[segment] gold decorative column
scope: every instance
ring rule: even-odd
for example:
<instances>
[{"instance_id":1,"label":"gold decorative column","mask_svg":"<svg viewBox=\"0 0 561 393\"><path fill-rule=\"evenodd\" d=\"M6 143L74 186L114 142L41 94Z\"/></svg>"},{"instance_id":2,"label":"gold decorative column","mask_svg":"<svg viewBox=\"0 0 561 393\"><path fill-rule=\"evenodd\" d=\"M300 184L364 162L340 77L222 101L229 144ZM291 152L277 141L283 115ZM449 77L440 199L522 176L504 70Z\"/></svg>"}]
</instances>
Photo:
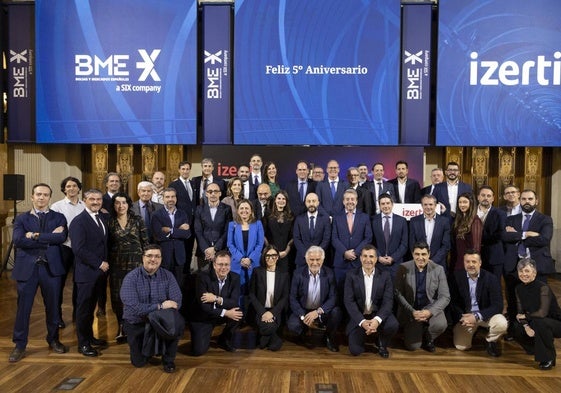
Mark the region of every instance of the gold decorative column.
<instances>
[{"instance_id":1,"label":"gold decorative column","mask_svg":"<svg viewBox=\"0 0 561 393\"><path fill-rule=\"evenodd\" d=\"M524 175L524 189L531 189L535 191L539 197L540 193L540 181L542 174L542 164L543 148L539 147L526 147L525 150Z\"/></svg>"},{"instance_id":2,"label":"gold decorative column","mask_svg":"<svg viewBox=\"0 0 561 393\"><path fill-rule=\"evenodd\" d=\"M117 157L116 172L120 175L122 183L122 189L130 195L131 195L131 190L129 190L129 182L134 171L133 164L133 145L117 145Z\"/></svg>"},{"instance_id":3,"label":"gold decorative column","mask_svg":"<svg viewBox=\"0 0 561 393\"><path fill-rule=\"evenodd\" d=\"M183 159L183 145L167 145L166 149L167 155L167 162L166 169L167 169L166 176L168 185L173 180L178 178L178 170L179 164Z\"/></svg>"},{"instance_id":4,"label":"gold decorative column","mask_svg":"<svg viewBox=\"0 0 561 393\"><path fill-rule=\"evenodd\" d=\"M158 145L142 145L142 180L150 180L154 172L158 169L157 165L158 161Z\"/></svg>"},{"instance_id":5,"label":"gold decorative column","mask_svg":"<svg viewBox=\"0 0 561 393\"><path fill-rule=\"evenodd\" d=\"M473 147L472 150L472 184L477 191L481 186L488 184L489 178L489 147L485 148Z\"/></svg>"},{"instance_id":6,"label":"gold decorative column","mask_svg":"<svg viewBox=\"0 0 561 393\"><path fill-rule=\"evenodd\" d=\"M498 172L499 184L498 195L504 195L504 189L510 185L515 184L516 152L516 147L509 148L505 148L499 147L498 154Z\"/></svg>"},{"instance_id":7,"label":"gold decorative column","mask_svg":"<svg viewBox=\"0 0 561 393\"><path fill-rule=\"evenodd\" d=\"M108 145L92 145L92 175L94 179L95 188L96 188L104 192L105 188L103 181L104 177L108 171Z\"/></svg>"}]
</instances>

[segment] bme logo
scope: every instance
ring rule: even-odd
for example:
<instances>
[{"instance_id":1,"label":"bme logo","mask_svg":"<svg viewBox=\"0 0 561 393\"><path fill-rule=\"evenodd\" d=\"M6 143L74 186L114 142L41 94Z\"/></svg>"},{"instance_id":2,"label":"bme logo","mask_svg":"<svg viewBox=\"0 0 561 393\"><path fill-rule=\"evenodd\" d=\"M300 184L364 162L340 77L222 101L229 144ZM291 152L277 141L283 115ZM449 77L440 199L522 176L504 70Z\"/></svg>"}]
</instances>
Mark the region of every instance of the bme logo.
<instances>
[{"instance_id":1,"label":"bme logo","mask_svg":"<svg viewBox=\"0 0 561 393\"><path fill-rule=\"evenodd\" d=\"M205 58L204 63L208 63L209 62L213 65L215 65L215 63L220 63L221 65L222 61L221 57L222 55L222 50L219 51L213 54L205 50L204 52L205 54Z\"/></svg>"},{"instance_id":2,"label":"bme logo","mask_svg":"<svg viewBox=\"0 0 561 393\"><path fill-rule=\"evenodd\" d=\"M404 62L405 64L410 63L414 66L418 62L421 66L423 63L422 59L421 57L423 53L423 51L422 50L416 53L411 53L405 50L404 52L405 58Z\"/></svg>"},{"instance_id":3,"label":"bme logo","mask_svg":"<svg viewBox=\"0 0 561 393\"><path fill-rule=\"evenodd\" d=\"M27 57L26 57L28 53L27 49L19 53L16 52L12 50L10 50L10 54L11 58L10 57L10 62L14 62L14 61L18 64L22 63L27 63Z\"/></svg>"},{"instance_id":4,"label":"bme logo","mask_svg":"<svg viewBox=\"0 0 561 393\"><path fill-rule=\"evenodd\" d=\"M128 69L128 65L129 55L111 55L104 59L94 56L81 54L75 56L75 76L83 77L84 76L92 76L96 77L105 76L128 77L130 73ZM136 68L143 71L137 81L146 81L149 75L154 81L159 82L161 80L155 68L155 62L161 51L160 49L154 49L149 55L147 50L143 49L137 49L142 61L136 62Z\"/></svg>"}]
</instances>

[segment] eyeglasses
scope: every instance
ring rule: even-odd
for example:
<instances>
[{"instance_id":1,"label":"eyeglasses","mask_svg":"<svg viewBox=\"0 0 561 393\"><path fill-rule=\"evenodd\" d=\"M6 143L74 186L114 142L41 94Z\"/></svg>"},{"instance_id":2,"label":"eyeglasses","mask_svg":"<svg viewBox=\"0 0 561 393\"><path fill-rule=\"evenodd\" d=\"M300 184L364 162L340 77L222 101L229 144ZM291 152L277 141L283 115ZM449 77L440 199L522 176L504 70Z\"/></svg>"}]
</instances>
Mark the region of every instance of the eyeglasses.
<instances>
[{"instance_id":1,"label":"eyeglasses","mask_svg":"<svg viewBox=\"0 0 561 393\"><path fill-rule=\"evenodd\" d=\"M221 268L226 267L230 267L230 263L215 263L216 266Z\"/></svg>"},{"instance_id":2,"label":"eyeglasses","mask_svg":"<svg viewBox=\"0 0 561 393\"><path fill-rule=\"evenodd\" d=\"M266 254L265 257L265 259L275 259L279 257L279 254Z\"/></svg>"},{"instance_id":3,"label":"eyeglasses","mask_svg":"<svg viewBox=\"0 0 561 393\"><path fill-rule=\"evenodd\" d=\"M220 190L206 190L206 193L209 194L216 194L220 193Z\"/></svg>"},{"instance_id":4,"label":"eyeglasses","mask_svg":"<svg viewBox=\"0 0 561 393\"><path fill-rule=\"evenodd\" d=\"M161 255L155 254L146 254L143 256L149 259L161 259L162 257Z\"/></svg>"}]
</instances>

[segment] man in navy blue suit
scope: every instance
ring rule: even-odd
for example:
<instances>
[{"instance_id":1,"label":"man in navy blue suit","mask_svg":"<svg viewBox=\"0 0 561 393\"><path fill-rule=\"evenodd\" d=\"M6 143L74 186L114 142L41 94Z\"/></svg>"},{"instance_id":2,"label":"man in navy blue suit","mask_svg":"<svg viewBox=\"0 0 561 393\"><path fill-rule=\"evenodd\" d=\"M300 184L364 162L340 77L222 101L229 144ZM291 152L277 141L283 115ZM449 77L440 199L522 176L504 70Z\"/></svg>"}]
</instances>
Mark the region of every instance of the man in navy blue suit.
<instances>
[{"instance_id":1,"label":"man in navy blue suit","mask_svg":"<svg viewBox=\"0 0 561 393\"><path fill-rule=\"evenodd\" d=\"M393 186L395 194L396 194L394 199L396 203L419 203L421 198L420 186L418 181L408 177L408 163L401 160L396 163L395 170L397 177L389 181Z\"/></svg>"},{"instance_id":2,"label":"man in navy blue suit","mask_svg":"<svg viewBox=\"0 0 561 393\"><path fill-rule=\"evenodd\" d=\"M330 243L331 235L331 225L329 217L324 212L319 210L319 201L318 196L314 193L310 193L305 197L306 212L296 217L293 229L293 238L296 251L295 265L298 268L306 266L305 254L310 247L314 245L326 250Z\"/></svg>"},{"instance_id":3,"label":"man in navy blue suit","mask_svg":"<svg viewBox=\"0 0 561 393\"><path fill-rule=\"evenodd\" d=\"M336 339L336 332L342 318L342 313L340 308L337 304L336 281L332 270L324 266L325 252L321 247L313 246L306 251L306 260L307 266L299 269L294 273L289 297L291 313L286 325L290 331L300 337L300 341L304 341L304 334L307 328L325 328L326 347L331 351L336 353L339 349Z\"/></svg>"},{"instance_id":4,"label":"man in navy blue suit","mask_svg":"<svg viewBox=\"0 0 561 393\"><path fill-rule=\"evenodd\" d=\"M14 244L17 248L15 264L12 273L12 278L17 280L17 290L18 296L16 318L13 334L13 340L15 347L9 357L9 362L17 362L24 357L28 339L30 316L38 286L40 286L46 313L47 339L50 348L57 353L65 353L69 349L59 341L58 323L61 319L59 305L62 278L65 274L60 247L67 237L66 219L62 214L49 209L49 203L52 193L51 187L44 183L40 183L33 186L31 199L33 207L30 211L17 217L14 222L13 238Z\"/></svg>"},{"instance_id":5,"label":"man in navy blue suit","mask_svg":"<svg viewBox=\"0 0 561 393\"><path fill-rule=\"evenodd\" d=\"M357 204L357 191L350 189L343 194L343 203L345 207L345 213L334 216L332 224L332 230L331 243L335 251L333 266L338 287L342 296L342 291L346 273L352 268L360 266L360 262L359 257L363 247L372 242L372 231L369 216L356 208Z\"/></svg>"},{"instance_id":6,"label":"man in navy blue suit","mask_svg":"<svg viewBox=\"0 0 561 393\"><path fill-rule=\"evenodd\" d=\"M295 217L306 211L305 199L308 194L315 192L316 186L315 182L308 178L309 172L308 164L304 161L297 162L296 173L297 178L287 183L284 188L288 194L290 207Z\"/></svg>"},{"instance_id":7,"label":"man in navy blue suit","mask_svg":"<svg viewBox=\"0 0 561 393\"><path fill-rule=\"evenodd\" d=\"M458 195L469 192L472 193L473 191L472 187L468 184L460 181L460 168L458 163L454 162L449 162L446 167L445 171L446 181L436 185L432 194L437 198L437 200L441 205L441 213L453 218L456 213Z\"/></svg>"},{"instance_id":8,"label":"man in navy blue suit","mask_svg":"<svg viewBox=\"0 0 561 393\"><path fill-rule=\"evenodd\" d=\"M378 266L381 270L390 272L392 279L394 279L399 265L403 262L403 257L407 251L408 243L408 231L406 219L392 212L393 206L393 200L389 194L382 194L379 199L379 205L382 212L374 216L372 220L373 243L376 247L378 251Z\"/></svg>"},{"instance_id":9,"label":"man in navy blue suit","mask_svg":"<svg viewBox=\"0 0 561 393\"><path fill-rule=\"evenodd\" d=\"M85 356L98 356L98 351L93 346L103 347L107 345L106 341L94 337L92 327L97 299L95 288L97 283L109 270L109 265L107 257L107 251L108 227L105 215L100 213L102 205L102 192L93 188L83 193L84 198L85 210L73 219L69 229L69 235L72 240L72 247L75 257L75 266L74 279L77 288L76 315L76 330L78 338L78 351Z\"/></svg>"},{"instance_id":10,"label":"man in navy blue suit","mask_svg":"<svg viewBox=\"0 0 561 393\"><path fill-rule=\"evenodd\" d=\"M392 183L384 180L384 175L385 173L384 166L381 162L377 162L372 166L373 180L371 184L372 202L371 200L372 210L372 215L379 213L380 211L378 203L378 199L381 194L387 194L391 195L393 200L396 201L397 196Z\"/></svg>"},{"instance_id":11,"label":"man in navy blue suit","mask_svg":"<svg viewBox=\"0 0 561 393\"><path fill-rule=\"evenodd\" d=\"M506 212L492 206L494 198L494 191L490 186L484 185L478 190L478 206L477 213L483 224L483 229L481 245L481 256L484 269L495 274L500 281L503 273L504 257L504 248L502 240L502 236L506 223Z\"/></svg>"},{"instance_id":12,"label":"man in navy blue suit","mask_svg":"<svg viewBox=\"0 0 561 393\"><path fill-rule=\"evenodd\" d=\"M206 188L209 184L213 183L217 184L220 189L221 193L221 200L226 194L226 184L223 179L213 175L214 167L214 160L211 158L203 158L201 161L201 167L202 175L194 177L192 180L193 187L195 192L195 206L201 205L206 198L206 193L205 195Z\"/></svg>"},{"instance_id":13,"label":"man in navy blue suit","mask_svg":"<svg viewBox=\"0 0 561 393\"><path fill-rule=\"evenodd\" d=\"M451 246L450 227L450 223L449 218L436 214L436 198L430 194L425 194L421 200L423 210L423 214L412 218L409 225L409 247L413 252L413 246L418 242L426 242L429 246L431 260L444 268L445 272L447 271L447 256Z\"/></svg>"},{"instance_id":14,"label":"man in navy blue suit","mask_svg":"<svg viewBox=\"0 0 561 393\"><path fill-rule=\"evenodd\" d=\"M340 168L338 162L334 160L330 160L327 165L327 170L328 178L324 181L317 184L316 191L321 205L330 217L332 217L338 213L343 211L343 194L345 190L349 188L349 183L339 177Z\"/></svg>"}]
</instances>

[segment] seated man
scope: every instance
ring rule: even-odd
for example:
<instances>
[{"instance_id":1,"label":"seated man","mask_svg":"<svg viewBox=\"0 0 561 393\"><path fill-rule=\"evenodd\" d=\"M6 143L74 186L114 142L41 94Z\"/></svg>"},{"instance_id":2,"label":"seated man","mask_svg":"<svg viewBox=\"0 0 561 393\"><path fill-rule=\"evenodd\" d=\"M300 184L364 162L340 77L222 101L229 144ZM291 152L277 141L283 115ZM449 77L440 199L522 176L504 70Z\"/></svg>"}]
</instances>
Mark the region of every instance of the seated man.
<instances>
[{"instance_id":1,"label":"seated man","mask_svg":"<svg viewBox=\"0 0 561 393\"><path fill-rule=\"evenodd\" d=\"M325 252L320 246L310 246L305 255L307 266L299 269L294 273L289 298L291 313L287 323L288 330L302 338L309 327L326 327L326 346L331 351L336 353L339 349L336 340L336 331L341 321L342 315L340 308L336 305L337 298L335 277L333 271L323 265L325 258Z\"/></svg>"},{"instance_id":2,"label":"seated man","mask_svg":"<svg viewBox=\"0 0 561 393\"><path fill-rule=\"evenodd\" d=\"M349 343L349 350L352 355L356 356L365 351L364 343L367 336L378 332L378 354L383 358L389 358L387 346L398 329L398 322L392 313L393 303L393 287L390 275L387 270L375 269L377 261L377 252L374 246L369 244L363 248L360 255L361 267L350 269L346 275L344 295L344 304L350 319L346 329Z\"/></svg>"},{"instance_id":3,"label":"seated man","mask_svg":"<svg viewBox=\"0 0 561 393\"><path fill-rule=\"evenodd\" d=\"M215 326L226 323L226 325L218 340L218 345L227 351L232 352L237 351L232 342L233 334L244 314L239 307L240 287L240 279L238 274L231 271L231 256L227 250L217 251L213 264L213 268L208 271L200 271L197 278L197 283L195 305L190 323L191 337L191 355L198 356L205 354L209 349L212 332Z\"/></svg>"},{"instance_id":4,"label":"seated man","mask_svg":"<svg viewBox=\"0 0 561 393\"><path fill-rule=\"evenodd\" d=\"M502 313L503 307L503 299L501 291L501 285L495 275L480 268L482 263L480 254L474 250L467 250L464 256L464 263L465 271L460 270L455 272L453 277L454 281L450 286L452 293L451 308L453 321L455 325L453 331L453 338L455 347L460 350L466 350L471 348L472 338L479 326L490 329L486 338L487 344L487 352L490 356L497 357L501 355L500 349L497 343L501 336L506 334L508 323Z\"/></svg>"},{"instance_id":5,"label":"seated man","mask_svg":"<svg viewBox=\"0 0 561 393\"><path fill-rule=\"evenodd\" d=\"M152 355L162 354L163 371L172 374L175 370L175 359L179 340L183 335L185 323L178 311L182 301L182 294L175 278L172 273L165 269L160 269L162 258L160 245L147 245L143 254L143 266L138 267L127 274L124 279L121 287L120 294L124 307L123 315L124 323L124 329L130 349L131 363L136 367L143 367ZM153 343L157 341L163 342L163 348L159 351L145 344L149 342ZM159 320L164 321L169 328L163 332L156 323ZM159 336L157 340L149 340L151 337L145 337L150 331Z\"/></svg>"},{"instance_id":6,"label":"seated man","mask_svg":"<svg viewBox=\"0 0 561 393\"><path fill-rule=\"evenodd\" d=\"M446 330L447 322L444 312L445 307L450 303L450 294L445 272L443 267L429 259L430 252L427 242L416 242L413 248L413 260L406 262L399 266L395 284L395 292L398 303L397 318L404 331L404 345L409 350L415 350L421 347L429 352L435 352L434 340Z\"/></svg>"}]
</instances>

